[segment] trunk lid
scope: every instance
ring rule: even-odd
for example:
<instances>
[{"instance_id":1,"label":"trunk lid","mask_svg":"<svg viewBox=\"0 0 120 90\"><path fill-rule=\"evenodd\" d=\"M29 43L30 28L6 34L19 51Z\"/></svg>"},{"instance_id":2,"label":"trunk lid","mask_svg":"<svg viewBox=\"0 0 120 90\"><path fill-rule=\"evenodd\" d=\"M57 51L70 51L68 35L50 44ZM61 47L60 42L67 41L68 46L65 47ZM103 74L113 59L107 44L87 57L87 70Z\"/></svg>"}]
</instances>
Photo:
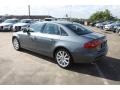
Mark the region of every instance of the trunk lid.
<instances>
[{"instance_id":1,"label":"trunk lid","mask_svg":"<svg viewBox=\"0 0 120 90\"><path fill-rule=\"evenodd\" d=\"M101 42L101 44L97 47L96 48L97 51L100 51L104 49L105 47L106 49L107 44L107 40L105 35L98 33L92 32L94 33L91 33L83 35L81 36L83 37L87 39L88 39L88 41L96 40L100 40Z\"/></svg>"}]
</instances>

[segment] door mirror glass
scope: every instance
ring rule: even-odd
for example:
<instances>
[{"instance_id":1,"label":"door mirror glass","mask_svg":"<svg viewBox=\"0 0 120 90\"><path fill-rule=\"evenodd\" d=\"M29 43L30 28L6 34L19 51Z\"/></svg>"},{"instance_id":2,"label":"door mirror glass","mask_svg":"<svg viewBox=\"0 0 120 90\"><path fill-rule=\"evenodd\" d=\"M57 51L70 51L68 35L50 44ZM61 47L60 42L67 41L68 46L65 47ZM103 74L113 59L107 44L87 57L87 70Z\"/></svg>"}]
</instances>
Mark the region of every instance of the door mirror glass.
<instances>
[{"instance_id":1,"label":"door mirror glass","mask_svg":"<svg viewBox=\"0 0 120 90\"><path fill-rule=\"evenodd\" d=\"M28 28L22 28L21 30L24 32L28 32Z\"/></svg>"},{"instance_id":2,"label":"door mirror glass","mask_svg":"<svg viewBox=\"0 0 120 90\"><path fill-rule=\"evenodd\" d=\"M27 32L28 33L33 32L35 31L31 28L22 28L22 30L25 34Z\"/></svg>"}]
</instances>

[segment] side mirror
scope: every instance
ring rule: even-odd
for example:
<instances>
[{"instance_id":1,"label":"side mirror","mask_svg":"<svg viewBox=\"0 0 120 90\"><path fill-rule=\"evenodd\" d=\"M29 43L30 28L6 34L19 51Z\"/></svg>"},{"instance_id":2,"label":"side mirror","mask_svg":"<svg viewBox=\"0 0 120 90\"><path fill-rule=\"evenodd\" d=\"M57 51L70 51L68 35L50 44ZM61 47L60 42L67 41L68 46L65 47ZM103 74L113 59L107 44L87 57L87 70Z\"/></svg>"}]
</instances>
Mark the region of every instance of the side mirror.
<instances>
[{"instance_id":1,"label":"side mirror","mask_svg":"<svg viewBox=\"0 0 120 90\"><path fill-rule=\"evenodd\" d=\"M28 28L22 28L21 30L25 33L26 32L28 32Z\"/></svg>"},{"instance_id":2,"label":"side mirror","mask_svg":"<svg viewBox=\"0 0 120 90\"><path fill-rule=\"evenodd\" d=\"M26 33L34 32L33 29L29 28L22 28L22 30L25 34Z\"/></svg>"}]
</instances>

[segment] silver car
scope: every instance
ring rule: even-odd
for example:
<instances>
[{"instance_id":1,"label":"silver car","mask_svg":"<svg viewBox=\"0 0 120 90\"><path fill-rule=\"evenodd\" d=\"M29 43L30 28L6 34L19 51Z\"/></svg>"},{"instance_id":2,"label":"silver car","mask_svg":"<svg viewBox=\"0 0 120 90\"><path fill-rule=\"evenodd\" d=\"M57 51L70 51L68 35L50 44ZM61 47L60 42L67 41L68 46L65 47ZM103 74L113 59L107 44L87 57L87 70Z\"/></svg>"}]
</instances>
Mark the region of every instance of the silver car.
<instances>
[{"instance_id":1,"label":"silver car","mask_svg":"<svg viewBox=\"0 0 120 90\"><path fill-rule=\"evenodd\" d=\"M108 48L107 47L107 43L106 36L103 35L98 33L93 32L89 30L83 26L77 23L67 22L62 22L56 21L57 22L50 21L52 22L37 22L33 24L28 28L24 28L23 31L21 31L14 33L12 39L13 45L16 50L25 49L35 52L51 57L55 59L60 67L65 68L71 67L72 63L89 63L97 60L101 60L107 53Z\"/></svg>"},{"instance_id":2,"label":"silver car","mask_svg":"<svg viewBox=\"0 0 120 90\"><path fill-rule=\"evenodd\" d=\"M20 29L24 27L29 27L30 25L31 24L35 22L34 20L30 19L21 19L23 20L19 20L21 21L13 25L13 30L14 32L22 30Z\"/></svg>"},{"instance_id":3,"label":"silver car","mask_svg":"<svg viewBox=\"0 0 120 90\"><path fill-rule=\"evenodd\" d=\"M18 19L8 19L6 20L2 23L0 25L0 31L7 31L5 30L9 31L13 31L12 30L13 25L19 21Z\"/></svg>"}]
</instances>

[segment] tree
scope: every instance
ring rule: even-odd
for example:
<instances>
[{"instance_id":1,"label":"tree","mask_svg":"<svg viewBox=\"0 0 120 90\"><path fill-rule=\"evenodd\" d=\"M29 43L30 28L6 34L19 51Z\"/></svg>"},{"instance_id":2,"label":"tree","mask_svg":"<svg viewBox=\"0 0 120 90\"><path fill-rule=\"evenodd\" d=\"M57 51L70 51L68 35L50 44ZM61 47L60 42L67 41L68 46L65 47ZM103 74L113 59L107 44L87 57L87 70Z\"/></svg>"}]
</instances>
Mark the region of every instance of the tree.
<instances>
[{"instance_id":1,"label":"tree","mask_svg":"<svg viewBox=\"0 0 120 90\"><path fill-rule=\"evenodd\" d=\"M95 22L96 21L100 21L113 20L114 18L108 9L104 10L106 11L98 11L91 15L89 19L91 20L89 21Z\"/></svg>"}]
</instances>

